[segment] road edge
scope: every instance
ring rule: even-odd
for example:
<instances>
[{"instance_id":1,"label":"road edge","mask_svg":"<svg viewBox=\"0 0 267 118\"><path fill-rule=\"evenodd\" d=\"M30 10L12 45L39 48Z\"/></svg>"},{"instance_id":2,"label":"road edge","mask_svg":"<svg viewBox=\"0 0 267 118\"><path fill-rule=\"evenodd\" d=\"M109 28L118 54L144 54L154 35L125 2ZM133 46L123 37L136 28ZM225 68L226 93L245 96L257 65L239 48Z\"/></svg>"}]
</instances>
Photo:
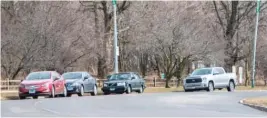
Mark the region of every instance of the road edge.
<instances>
[{"instance_id":1,"label":"road edge","mask_svg":"<svg viewBox=\"0 0 267 118\"><path fill-rule=\"evenodd\" d=\"M238 102L241 104L252 108L262 111L267 112L267 107L258 105L255 105L247 103L244 102L245 99L243 99Z\"/></svg>"}]
</instances>

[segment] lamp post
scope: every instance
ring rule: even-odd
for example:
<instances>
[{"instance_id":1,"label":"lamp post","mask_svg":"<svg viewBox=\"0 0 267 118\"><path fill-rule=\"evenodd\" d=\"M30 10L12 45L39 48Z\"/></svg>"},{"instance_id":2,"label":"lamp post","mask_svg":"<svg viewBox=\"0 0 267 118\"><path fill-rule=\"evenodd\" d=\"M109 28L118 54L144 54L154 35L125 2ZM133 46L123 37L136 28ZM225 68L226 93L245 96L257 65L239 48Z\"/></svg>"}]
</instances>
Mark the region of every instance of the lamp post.
<instances>
[{"instance_id":1,"label":"lamp post","mask_svg":"<svg viewBox=\"0 0 267 118\"><path fill-rule=\"evenodd\" d=\"M114 72L117 73L118 73L118 59L119 53L117 41L118 40L117 37L117 21L116 10L117 12L116 0L112 0L113 8L114 22Z\"/></svg>"},{"instance_id":2,"label":"lamp post","mask_svg":"<svg viewBox=\"0 0 267 118\"><path fill-rule=\"evenodd\" d=\"M255 68L256 54L256 49L257 37L258 27L258 23L260 8L260 0L257 0L256 16L256 20L255 33L254 41L253 46L254 44L253 48L253 52L252 67L252 76L251 83L251 87L254 88L255 84Z\"/></svg>"}]
</instances>

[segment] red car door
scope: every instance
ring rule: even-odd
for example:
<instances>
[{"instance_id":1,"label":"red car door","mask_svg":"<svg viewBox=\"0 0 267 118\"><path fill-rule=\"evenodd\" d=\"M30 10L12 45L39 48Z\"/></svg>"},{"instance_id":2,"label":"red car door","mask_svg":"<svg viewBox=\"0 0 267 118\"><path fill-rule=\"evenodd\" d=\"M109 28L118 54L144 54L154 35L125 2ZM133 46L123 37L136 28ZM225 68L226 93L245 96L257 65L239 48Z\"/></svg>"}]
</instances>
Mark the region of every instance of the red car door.
<instances>
[{"instance_id":1,"label":"red car door","mask_svg":"<svg viewBox=\"0 0 267 118\"><path fill-rule=\"evenodd\" d=\"M62 93L61 90L62 87L60 83L60 78L57 74L57 73L54 72L52 75L54 87L55 87L55 93L57 94Z\"/></svg>"}]
</instances>

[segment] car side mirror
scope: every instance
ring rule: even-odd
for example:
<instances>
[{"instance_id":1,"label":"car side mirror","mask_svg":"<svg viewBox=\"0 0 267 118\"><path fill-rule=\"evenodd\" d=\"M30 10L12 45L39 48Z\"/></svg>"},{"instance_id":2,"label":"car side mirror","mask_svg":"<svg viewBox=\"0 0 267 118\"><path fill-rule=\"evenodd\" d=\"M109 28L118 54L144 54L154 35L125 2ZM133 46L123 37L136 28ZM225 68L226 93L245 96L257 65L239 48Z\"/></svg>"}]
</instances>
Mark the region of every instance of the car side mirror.
<instances>
[{"instance_id":1,"label":"car side mirror","mask_svg":"<svg viewBox=\"0 0 267 118\"><path fill-rule=\"evenodd\" d=\"M54 81L59 80L59 78L57 77L55 77Z\"/></svg>"},{"instance_id":2,"label":"car side mirror","mask_svg":"<svg viewBox=\"0 0 267 118\"><path fill-rule=\"evenodd\" d=\"M108 79L112 76L110 75L108 75L107 78Z\"/></svg>"},{"instance_id":3,"label":"car side mirror","mask_svg":"<svg viewBox=\"0 0 267 118\"><path fill-rule=\"evenodd\" d=\"M88 77L84 77L84 80L88 79Z\"/></svg>"},{"instance_id":4,"label":"car side mirror","mask_svg":"<svg viewBox=\"0 0 267 118\"><path fill-rule=\"evenodd\" d=\"M135 79L135 77L132 77L131 80Z\"/></svg>"},{"instance_id":5,"label":"car side mirror","mask_svg":"<svg viewBox=\"0 0 267 118\"><path fill-rule=\"evenodd\" d=\"M218 75L220 73L213 73L213 75Z\"/></svg>"}]
</instances>

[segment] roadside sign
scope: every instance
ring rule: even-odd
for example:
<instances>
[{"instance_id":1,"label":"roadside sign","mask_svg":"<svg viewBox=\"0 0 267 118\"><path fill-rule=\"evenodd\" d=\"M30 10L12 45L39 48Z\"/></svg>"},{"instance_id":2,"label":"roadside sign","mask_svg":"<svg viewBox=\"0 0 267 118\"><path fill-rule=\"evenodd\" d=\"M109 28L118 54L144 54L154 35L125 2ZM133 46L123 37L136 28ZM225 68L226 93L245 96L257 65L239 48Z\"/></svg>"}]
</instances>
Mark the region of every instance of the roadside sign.
<instances>
[{"instance_id":1,"label":"roadside sign","mask_svg":"<svg viewBox=\"0 0 267 118\"><path fill-rule=\"evenodd\" d=\"M243 68L241 67L239 67L239 83L242 83L243 78L242 74L243 76Z\"/></svg>"},{"instance_id":2,"label":"roadside sign","mask_svg":"<svg viewBox=\"0 0 267 118\"><path fill-rule=\"evenodd\" d=\"M113 5L116 5L116 0L112 0Z\"/></svg>"},{"instance_id":3,"label":"roadside sign","mask_svg":"<svg viewBox=\"0 0 267 118\"><path fill-rule=\"evenodd\" d=\"M119 56L119 47L117 45L116 52L117 56Z\"/></svg>"},{"instance_id":4,"label":"roadside sign","mask_svg":"<svg viewBox=\"0 0 267 118\"><path fill-rule=\"evenodd\" d=\"M165 79L165 74L163 73L161 73L161 79Z\"/></svg>"}]
</instances>

